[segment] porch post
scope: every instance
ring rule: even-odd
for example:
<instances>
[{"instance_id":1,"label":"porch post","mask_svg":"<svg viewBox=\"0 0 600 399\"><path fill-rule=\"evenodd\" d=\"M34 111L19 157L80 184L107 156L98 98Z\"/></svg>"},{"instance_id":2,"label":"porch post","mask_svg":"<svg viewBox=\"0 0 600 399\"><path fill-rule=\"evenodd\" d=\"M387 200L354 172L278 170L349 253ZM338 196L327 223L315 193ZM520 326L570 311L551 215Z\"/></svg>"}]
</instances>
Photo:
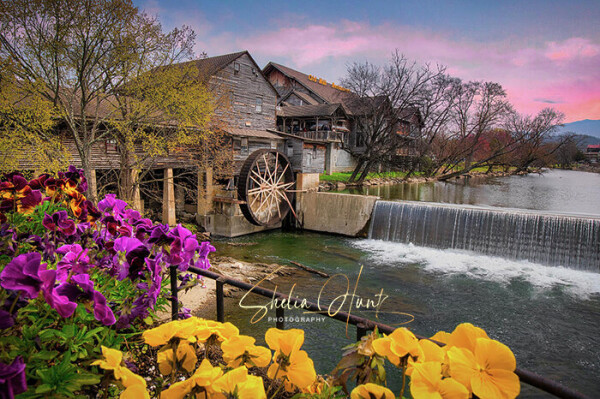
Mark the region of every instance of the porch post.
<instances>
[{"instance_id":1,"label":"porch post","mask_svg":"<svg viewBox=\"0 0 600 399\"><path fill-rule=\"evenodd\" d=\"M175 226L176 222L175 205L175 200L173 171L172 167L164 169L163 186L163 197L162 218L162 222L171 226Z\"/></svg>"},{"instance_id":2,"label":"porch post","mask_svg":"<svg viewBox=\"0 0 600 399\"><path fill-rule=\"evenodd\" d=\"M132 176L131 180L133 185L132 207L140 212L144 211L141 199L139 181L139 175L140 171L136 169L131 170Z\"/></svg>"}]
</instances>

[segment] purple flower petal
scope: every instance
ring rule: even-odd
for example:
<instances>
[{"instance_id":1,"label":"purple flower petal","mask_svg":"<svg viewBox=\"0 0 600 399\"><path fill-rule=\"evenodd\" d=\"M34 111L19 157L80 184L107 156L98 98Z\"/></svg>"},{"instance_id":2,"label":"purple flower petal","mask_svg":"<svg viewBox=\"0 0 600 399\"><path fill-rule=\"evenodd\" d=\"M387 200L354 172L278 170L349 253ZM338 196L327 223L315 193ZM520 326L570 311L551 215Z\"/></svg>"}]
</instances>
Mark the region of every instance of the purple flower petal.
<instances>
[{"instance_id":1,"label":"purple flower petal","mask_svg":"<svg viewBox=\"0 0 600 399\"><path fill-rule=\"evenodd\" d=\"M19 394L27 391L27 385L25 371L26 366L21 356L17 356L11 364L7 365L3 363L0 363L0 394L2 398L13 398Z\"/></svg>"},{"instance_id":2,"label":"purple flower petal","mask_svg":"<svg viewBox=\"0 0 600 399\"><path fill-rule=\"evenodd\" d=\"M1 284L2 288L23 291L26 298L36 298L41 288L42 282L39 277L38 273L40 266L41 258L41 254L34 252L20 255L13 259L4 269L0 275Z\"/></svg>"}]
</instances>

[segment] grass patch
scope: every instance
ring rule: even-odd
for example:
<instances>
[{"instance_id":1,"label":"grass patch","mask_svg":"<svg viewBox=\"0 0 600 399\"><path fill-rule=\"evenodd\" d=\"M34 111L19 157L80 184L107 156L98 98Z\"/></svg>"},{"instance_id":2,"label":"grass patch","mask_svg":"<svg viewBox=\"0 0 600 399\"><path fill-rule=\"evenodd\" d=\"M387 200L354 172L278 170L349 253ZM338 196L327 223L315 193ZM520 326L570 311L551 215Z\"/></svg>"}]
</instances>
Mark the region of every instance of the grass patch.
<instances>
[{"instance_id":1,"label":"grass patch","mask_svg":"<svg viewBox=\"0 0 600 399\"><path fill-rule=\"evenodd\" d=\"M348 182L349 179L352 173L350 172L337 172L330 175L322 174L320 176L320 181L337 182ZM368 174L365 180L369 180L373 179L382 178L390 179L395 178L403 178L406 176L406 172L398 171L394 171L392 172L380 172L382 173L373 172ZM418 176L422 175L422 172L417 172L413 175Z\"/></svg>"}]
</instances>

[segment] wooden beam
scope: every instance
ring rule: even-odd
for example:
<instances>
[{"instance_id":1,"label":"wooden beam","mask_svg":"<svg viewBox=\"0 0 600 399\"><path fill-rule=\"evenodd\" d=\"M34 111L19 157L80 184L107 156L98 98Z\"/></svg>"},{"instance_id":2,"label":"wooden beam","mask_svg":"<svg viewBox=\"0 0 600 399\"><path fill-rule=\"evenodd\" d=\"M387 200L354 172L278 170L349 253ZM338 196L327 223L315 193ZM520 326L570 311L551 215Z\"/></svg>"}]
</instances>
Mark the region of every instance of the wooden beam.
<instances>
[{"instance_id":1,"label":"wooden beam","mask_svg":"<svg viewBox=\"0 0 600 399\"><path fill-rule=\"evenodd\" d=\"M175 196L173 172L173 168L168 168L164 169L163 186L163 197L162 218L162 222L171 226L176 226L175 201Z\"/></svg>"}]
</instances>

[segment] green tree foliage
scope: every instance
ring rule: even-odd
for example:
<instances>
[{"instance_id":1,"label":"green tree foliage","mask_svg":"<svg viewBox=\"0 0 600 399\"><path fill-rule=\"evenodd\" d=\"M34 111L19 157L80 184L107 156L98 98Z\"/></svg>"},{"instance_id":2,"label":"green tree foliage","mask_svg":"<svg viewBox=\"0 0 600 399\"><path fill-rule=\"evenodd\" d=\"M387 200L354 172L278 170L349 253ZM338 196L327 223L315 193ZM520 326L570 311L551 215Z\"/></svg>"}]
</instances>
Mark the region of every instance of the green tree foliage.
<instances>
[{"instance_id":1,"label":"green tree foliage","mask_svg":"<svg viewBox=\"0 0 600 399\"><path fill-rule=\"evenodd\" d=\"M179 64L193 58L194 32L186 26L164 33L159 22L136 8L130 0L87 0L75 2L67 0L13 0L0 2L0 57L10 60L8 71L18 81L33 85L31 91L53 106L52 113L65 125L64 132L87 175L92 168L92 147L103 148L106 140L116 140L119 159L118 182L123 199L130 201L134 186L138 183L143 170L151 168L161 157L170 156L183 148L189 150L210 143L208 125L212 112L211 95L203 83L201 72L191 63Z\"/></svg>"}]
</instances>

